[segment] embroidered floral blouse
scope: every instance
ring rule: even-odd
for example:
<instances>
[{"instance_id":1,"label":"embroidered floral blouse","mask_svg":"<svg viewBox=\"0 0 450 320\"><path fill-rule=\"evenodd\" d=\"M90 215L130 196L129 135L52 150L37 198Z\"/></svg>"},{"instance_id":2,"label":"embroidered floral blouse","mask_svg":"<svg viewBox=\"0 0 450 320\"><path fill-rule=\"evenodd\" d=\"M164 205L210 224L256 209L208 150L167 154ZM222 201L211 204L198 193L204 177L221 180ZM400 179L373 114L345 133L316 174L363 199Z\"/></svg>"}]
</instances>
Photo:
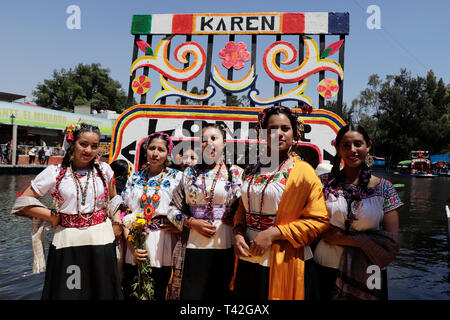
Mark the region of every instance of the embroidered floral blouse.
<instances>
[{"instance_id":1,"label":"embroidered floral blouse","mask_svg":"<svg viewBox=\"0 0 450 320\"><path fill-rule=\"evenodd\" d=\"M121 196L133 215L139 213L144 217L144 210L150 207L154 208L154 217L159 216L166 216L169 209L169 205L172 199L173 191L181 181L183 172L170 168L162 174L152 177L147 177L144 170L133 173L128 180ZM146 238L146 249L149 254L150 265L153 267L171 266L171 261L173 249L175 242L175 237L172 233L157 229L149 233ZM134 256L128 250L125 259L125 263L135 264ZM142 197L144 194L144 189L146 189L145 198L145 204L142 203Z\"/></svg>"},{"instance_id":2,"label":"embroidered floral blouse","mask_svg":"<svg viewBox=\"0 0 450 320\"><path fill-rule=\"evenodd\" d=\"M189 209L189 215L197 218L208 219L208 212L206 208L209 198L211 194L210 190L215 180L217 179L214 189L214 196L212 202L214 208L214 221L211 222L216 226L216 234L211 238L206 238L195 231L191 229L187 245L187 248L204 249L223 249L230 248L233 243L232 226L222 222L222 218L226 215L230 213L230 207L241 197L241 186L242 182L241 178L243 171L240 167L232 165L228 170L224 165L219 172L215 169L204 172L200 170L198 166L188 167L184 172L181 184L184 194L184 200ZM181 215L186 214L181 212L175 206L171 206L170 214L172 217L172 221L178 221L182 223ZM228 173L231 172L231 179L229 179ZM204 177L205 186L203 186L203 179ZM205 189L207 196L205 198Z\"/></svg>"},{"instance_id":3,"label":"embroidered floral blouse","mask_svg":"<svg viewBox=\"0 0 450 320\"><path fill-rule=\"evenodd\" d=\"M281 198L285 189L288 177L293 167L294 163L292 165L276 173L266 187L267 182L270 178L271 174L266 174L259 171L246 176L242 185L242 199L246 212L246 235L249 241L254 239L258 233L271 227L275 224L275 220ZM241 257L243 260L259 264L263 266L269 267L270 250L267 250L263 256L258 256L247 258ZM312 258L312 252L308 245L305 249L305 260ZM264 187L265 189L263 202L261 208L261 203ZM249 209L249 197L250 199L250 212ZM249 190L249 184L251 180L251 185Z\"/></svg>"},{"instance_id":4,"label":"embroidered floral blouse","mask_svg":"<svg viewBox=\"0 0 450 320\"><path fill-rule=\"evenodd\" d=\"M362 198L353 208L354 219L350 225L350 230L357 231L381 230L384 214L399 208L404 205L398 194L390 181L380 178L379 184L372 189L370 194ZM345 222L347 215L347 202L343 194L343 184L341 183L337 186L338 198L330 193L326 200L327 209L330 217L330 224L345 231ZM330 245L322 239L317 246L314 253L316 262L327 267L338 268L340 257L343 250L342 246ZM328 173L320 176L322 182L325 186L328 180Z\"/></svg>"},{"instance_id":5,"label":"embroidered floral blouse","mask_svg":"<svg viewBox=\"0 0 450 320\"><path fill-rule=\"evenodd\" d=\"M104 185L99 175L95 169L91 169L91 174L95 171L95 179L91 175L87 185L85 205L83 205L81 200L81 190L74 180L71 169L68 168L59 186L60 193L64 200L60 205L60 212L66 214L78 214L78 210L82 214L100 210L105 207ZM56 180L60 172L61 164L57 165L51 165L46 168L31 181L31 188L41 196L47 193L55 190ZM113 177L114 173L108 163L100 162L100 168L108 185ZM86 186L86 181L88 177L88 170L77 170L76 173L82 186ZM95 180L95 186L93 182Z\"/></svg>"},{"instance_id":6,"label":"embroidered floral blouse","mask_svg":"<svg viewBox=\"0 0 450 320\"><path fill-rule=\"evenodd\" d=\"M150 204L155 208L155 212L154 216L163 215L167 215L167 213L172 197L173 190L177 187L181 180L182 176L182 171L170 168L163 174L147 178L145 171L142 170L134 173L130 176L122 193L122 198L132 213L139 213L144 214L145 207L142 203L142 196L144 193L144 188L146 184L147 186L146 198L147 196L146 204ZM156 193L158 195L157 200L153 197Z\"/></svg>"}]
</instances>

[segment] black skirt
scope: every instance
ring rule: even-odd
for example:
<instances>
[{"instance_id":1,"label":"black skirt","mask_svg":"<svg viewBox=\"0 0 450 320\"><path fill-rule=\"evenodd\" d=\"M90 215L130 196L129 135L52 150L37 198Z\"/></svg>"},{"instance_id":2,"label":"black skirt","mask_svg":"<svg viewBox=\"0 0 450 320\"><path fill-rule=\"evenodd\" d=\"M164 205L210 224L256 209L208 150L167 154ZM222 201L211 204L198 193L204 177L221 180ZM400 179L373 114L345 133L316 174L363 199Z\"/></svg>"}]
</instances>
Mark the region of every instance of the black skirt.
<instances>
[{"instance_id":1,"label":"black skirt","mask_svg":"<svg viewBox=\"0 0 450 320\"><path fill-rule=\"evenodd\" d=\"M336 285L336 280L338 276L338 269L331 268L323 266L315 262L317 273L318 271L319 286L320 300L326 301L330 301L332 298L333 292ZM388 293L387 272L384 268L381 272L381 292L379 299L382 301L388 301Z\"/></svg>"},{"instance_id":2,"label":"black skirt","mask_svg":"<svg viewBox=\"0 0 450 320\"><path fill-rule=\"evenodd\" d=\"M53 242L50 246L47 260L47 264L44 287L42 294L42 299L47 300L110 300L123 299L123 296L117 264L116 247L114 240L110 243L102 244L95 244L96 238L100 238L99 234L94 232L106 230L108 235L103 238L110 239L111 237L112 228L109 221L94 229L95 226L79 231L81 245L77 245L78 238L69 240L70 244L61 245L64 241L64 233L68 234L72 231L63 228L57 230L58 234L54 238ZM94 239L92 244L86 244L86 239ZM55 238L58 238L57 242L57 246L55 246ZM88 233L88 237L83 237Z\"/></svg>"},{"instance_id":3,"label":"black skirt","mask_svg":"<svg viewBox=\"0 0 450 320\"><path fill-rule=\"evenodd\" d=\"M270 269L257 263L250 262L239 259L236 274L234 286L234 297L238 300L268 300ZM312 258L305 261L304 287L305 293L305 300L319 300L319 286L317 276L317 272Z\"/></svg>"},{"instance_id":4,"label":"black skirt","mask_svg":"<svg viewBox=\"0 0 450 320\"><path fill-rule=\"evenodd\" d=\"M229 287L233 273L235 256L233 248L227 249L186 249L181 290L181 300L225 300L231 298Z\"/></svg>"}]
</instances>

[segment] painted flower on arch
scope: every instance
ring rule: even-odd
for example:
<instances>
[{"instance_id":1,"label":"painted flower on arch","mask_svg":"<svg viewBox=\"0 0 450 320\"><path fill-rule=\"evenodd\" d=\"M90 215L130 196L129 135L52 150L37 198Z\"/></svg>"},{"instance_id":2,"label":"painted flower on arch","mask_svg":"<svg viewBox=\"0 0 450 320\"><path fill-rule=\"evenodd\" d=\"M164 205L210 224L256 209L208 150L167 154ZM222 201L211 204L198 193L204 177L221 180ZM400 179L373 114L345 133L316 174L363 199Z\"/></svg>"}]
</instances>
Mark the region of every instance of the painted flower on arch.
<instances>
[{"instance_id":1,"label":"painted flower on arch","mask_svg":"<svg viewBox=\"0 0 450 320\"><path fill-rule=\"evenodd\" d=\"M225 48L219 51L219 57L223 59L222 65L227 69L233 68L236 70L242 69L244 67L244 63L250 59L250 54L247 50L246 44L242 42L237 43L237 44L233 41L229 41L225 46Z\"/></svg>"},{"instance_id":2,"label":"painted flower on arch","mask_svg":"<svg viewBox=\"0 0 450 320\"><path fill-rule=\"evenodd\" d=\"M321 80L318 85L318 91L321 96L328 99L333 97L337 94L339 90L339 86L335 79L330 78L326 78L322 80Z\"/></svg>"},{"instance_id":3,"label":"painted flower on arch","mask_svg":"<svg viewBox=\"0 0 450 320\"><path fill-rule=\"evenodd\" d=\"M147 76L143 75L142 75L135 78L132 83L132 89L135 93L140 95L144 94L150 90L151 84L150 80Z\"/></svg>"}]
</instances>

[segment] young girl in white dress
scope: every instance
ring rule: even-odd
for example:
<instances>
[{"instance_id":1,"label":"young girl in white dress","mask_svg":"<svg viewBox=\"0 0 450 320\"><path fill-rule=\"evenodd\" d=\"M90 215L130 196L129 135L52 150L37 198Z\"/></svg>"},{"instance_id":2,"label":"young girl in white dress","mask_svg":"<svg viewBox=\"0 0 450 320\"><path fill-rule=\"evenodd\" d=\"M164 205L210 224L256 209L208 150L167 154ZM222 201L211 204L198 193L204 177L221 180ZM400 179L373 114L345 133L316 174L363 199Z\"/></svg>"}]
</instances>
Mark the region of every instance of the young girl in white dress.
<instances>
[{"instance_id":1,"label":"young girl in white dress","mask_svg":"<svg viewBox=\"0 0 450 320\"><path fill-rule=\"evenodd\" d=\"M169 216L174 223L183 231L182 235L176 246L174 254L173 273L168 292L168 299L197 300L217 300L230 298L230 292L229 287L233 272L234 264L232 221L237 202L240 196L241 177L243 170L236 166L226 164L223 158L226 141L226 132L220 125L208 124L202 127L202 158L200 163L185 170L182 181L175 192Z\"/></svg>"},{"instance_id":2,"label":"young girl in white dress","mask_svg":"<svg viewBox=\"0 0 450 320\"><path fill-rule=\"evenodd\" d=\"M165 133L154 133L149 136L144 144L147 158L147 162L140 171L133 173L128 180L122 194L123 202L133 214L140 214L144 217L145 213L153 215L151 229L146 238L145 250L136 250L130 241L125 260L124 272L126 273L124 287L125 297L129 298L133 278L136 273L134 264L149 258L152 269L152 277L154 281L154 300L161 300L165 299L166 288L171 274L172 258L172 252L177 238L174 231L178 231L170 222L167 218L167 214L172 197L173 191L178 185L182 177L182 172L168 167L167 160L171 153L173 146L171 138Z\"/></svg>"},{"instance_id":3,"label":"young girl in white dress","mask_svg":"<svg viewBox=\"0 0 450 320\"><path fill-rule=\"evenodd\" d=\"M54 228L54 236L49 250L42 299L119 299L123 298L117 266L115 240L121 233L120 211L110 208L110 199L116 194L113 182L113 172L108 164L96 162L100 139L100 132L97 127L82 123L67 127L65 140L66 154L61 165L50 165L32 180L30 185L16 201L12 213L33 219L33 226L40 221L49 221ZM35 238L44 234L36 232L32 240L34 249L39 248L35 260L36 272L44 270L43 252L42 244ZM37 199L50 192L54 199L54 208L48 209ZM113 216L113 222L107 218Z\"/></svg>"}]
</instances>

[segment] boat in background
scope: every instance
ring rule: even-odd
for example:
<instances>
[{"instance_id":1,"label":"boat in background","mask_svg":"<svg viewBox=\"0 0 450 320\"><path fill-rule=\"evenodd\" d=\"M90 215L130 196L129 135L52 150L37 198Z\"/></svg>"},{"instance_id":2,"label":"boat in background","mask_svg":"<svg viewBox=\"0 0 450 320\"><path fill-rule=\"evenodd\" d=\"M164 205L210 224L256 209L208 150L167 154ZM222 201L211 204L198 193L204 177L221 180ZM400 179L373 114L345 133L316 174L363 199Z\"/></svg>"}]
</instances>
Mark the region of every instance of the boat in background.
<instances>
[{"instance_id":1,"label":"boat in background","mask_svg":"<svg viewBox=\"0 0 450 320\"><path fill-rule=\"evenodd\" d=\"M410 176L420 178L433 178L439 176L433 173L431 169L432 169L429 153L429 151L411 151L410 155L411 159L407 160L400 161L397 167L397 171L393 173L397 175Z\"/></svg>"}]
</instances>

